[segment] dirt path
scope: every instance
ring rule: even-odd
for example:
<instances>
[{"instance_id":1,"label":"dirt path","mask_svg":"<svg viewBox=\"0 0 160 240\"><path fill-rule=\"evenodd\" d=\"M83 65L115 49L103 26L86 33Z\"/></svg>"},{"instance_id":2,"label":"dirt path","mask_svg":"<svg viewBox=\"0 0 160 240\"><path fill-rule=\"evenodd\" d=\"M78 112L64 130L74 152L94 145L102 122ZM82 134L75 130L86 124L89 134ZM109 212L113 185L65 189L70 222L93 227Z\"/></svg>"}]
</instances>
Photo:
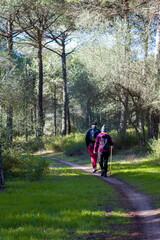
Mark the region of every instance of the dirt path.
<instances>
[{"instance_id":1,"label":"dirt path","mask_svg":"<svg viewBox=\"0 0 160 240\"><path fill-rule=\"evenodd\" d=\"M100 176L100 172L92 173L92 169L91 168L79 165L72 162L66 161L57 158L51 157L47 157L54 160L55 160L73 167L84 171L102 179L104 181L111 185L111 186L115 188L119 195L120 200L122 204L127 211L127 216L131 219L132 223L132 226L134 223L134 232L132 233L132 237L136 236L135 237L135 239L144 240L160 240L160 209L153 209L153 208L148 197L138 191L130 185L126 183L111 176L110 176L106 178Z\"/></svg>"}]
</instances>

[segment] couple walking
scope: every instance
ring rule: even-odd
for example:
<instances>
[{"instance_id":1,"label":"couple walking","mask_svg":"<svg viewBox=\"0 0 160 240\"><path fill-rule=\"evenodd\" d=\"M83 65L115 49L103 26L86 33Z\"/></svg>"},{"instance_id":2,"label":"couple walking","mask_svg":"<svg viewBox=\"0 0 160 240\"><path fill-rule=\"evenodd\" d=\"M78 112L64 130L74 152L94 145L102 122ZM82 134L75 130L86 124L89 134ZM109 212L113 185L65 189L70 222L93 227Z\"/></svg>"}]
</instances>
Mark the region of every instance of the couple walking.
<instances>
[{"instance_id":1,"label":"couple walking","mask_svg":"<svg viewBox=\"0 0 160 240\"><path fill-rule=\"evenodd\" d=\"M102 126L101 131L96 127L96 122L93 122L90 129L87 132L85 139L86 145L88 149L90 155L93 168L93 172L96 172L97 170L97 152L98 154L98 158L101 169L101 176L107 177L108 163L108 159L110 155L110 146L113 146L113 142L112 139L108 133L107 135L107 130L105 125Z\"/></svg>"}]
</instances>

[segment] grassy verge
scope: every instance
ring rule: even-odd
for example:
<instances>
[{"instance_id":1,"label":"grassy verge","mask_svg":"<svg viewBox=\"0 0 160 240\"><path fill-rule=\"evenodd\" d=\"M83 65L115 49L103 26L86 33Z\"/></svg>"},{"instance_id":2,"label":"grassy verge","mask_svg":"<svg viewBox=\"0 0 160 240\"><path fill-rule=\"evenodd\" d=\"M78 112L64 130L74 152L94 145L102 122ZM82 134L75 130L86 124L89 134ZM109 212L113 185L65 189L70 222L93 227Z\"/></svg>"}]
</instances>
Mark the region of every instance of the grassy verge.
<instances>
[{"instance_id":1,"label":"grassy verge","mask_svg":"<svg viewBox=\"0 0 160 240\"><path fill-rule=\"evenodd\" d=\"M29 182L21 181L13 181L7 182L7 187L5 191L0 194L0 239L7 240L19 240L64 239L86 239L93 234L98 237L95 239L102 239L107 236L117 237L118 240L122 239L127 233L127 225L129 222L125 215L124 210L120 207L117 195L114 190L101 180L81 171L67 167L56 162L52 161L52 165L48 174L40 181Z\"/></svg>"},{"instance_id":2,"label":"grassy verge","mask_svg":"<svg viewBox=\"0 0 160 240\"><path fill-rule=\"evenodd\" d=\"M160 181L160 166L156 165L151 161L146 158L142 157L140 158L136 158L135 156L124 158L120 160L119 157L114 156L114 162L112 166L112 171L114 175L128 182L145 193L150 195L154 203L155 207L159 208L160 206L160 187L159 189Z\"/></svg>"}]
</instances>

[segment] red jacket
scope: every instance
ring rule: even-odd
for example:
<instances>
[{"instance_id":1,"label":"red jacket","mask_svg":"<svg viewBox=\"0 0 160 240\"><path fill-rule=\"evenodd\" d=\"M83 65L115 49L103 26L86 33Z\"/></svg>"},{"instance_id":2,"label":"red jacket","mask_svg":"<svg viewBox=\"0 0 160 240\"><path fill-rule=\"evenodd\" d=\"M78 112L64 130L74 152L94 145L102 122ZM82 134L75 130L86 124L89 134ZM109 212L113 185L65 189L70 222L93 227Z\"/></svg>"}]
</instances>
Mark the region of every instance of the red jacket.
<instances>
[{"instance_id":1,"label":"red jacket","mask_svg":"<svg viewBox=\"0 0 160 240\"><path fill-rule=\"evenodd\" d=\"M105 133L99 133L96 139L94 146L94 152L98 152L96 151L101 152L110 152L110 146L113 146L113 142L112 139L109 134ZM105 150L100 147L102 136L104 136L107 135L109 146L107 150Z\"/></svg>"}]
</instances>

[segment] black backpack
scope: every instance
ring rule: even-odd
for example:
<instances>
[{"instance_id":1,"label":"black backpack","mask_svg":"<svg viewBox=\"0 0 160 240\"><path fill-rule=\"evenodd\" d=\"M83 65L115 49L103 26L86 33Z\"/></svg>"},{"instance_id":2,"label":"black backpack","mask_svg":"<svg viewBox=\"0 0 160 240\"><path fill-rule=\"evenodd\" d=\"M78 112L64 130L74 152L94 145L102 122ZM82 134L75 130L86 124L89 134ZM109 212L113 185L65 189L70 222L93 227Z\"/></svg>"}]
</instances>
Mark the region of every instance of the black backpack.
<instances>
[{"instance_id":1,"label":"black backpack","mask_svg":"<svg viewBox=\"0 0 160 240\"><path fill-rule=\"evenodd\" d=\"M103 137L102 135L100 147L104 150L108 150L109 146L109 140L107 136L108 135L104 135Z\"/></svg>"},{"instance_id":2,"label":"black backpack","mask_svg":"<svg viewBox=\"0 0 160 240\"><path fill-rule=\"evenodd\" d=\"M98 129L97 128L93 128L90 133L90 140L94 142L95 142L96 138L99 133Z\"/></svg>"}]
</instances>

